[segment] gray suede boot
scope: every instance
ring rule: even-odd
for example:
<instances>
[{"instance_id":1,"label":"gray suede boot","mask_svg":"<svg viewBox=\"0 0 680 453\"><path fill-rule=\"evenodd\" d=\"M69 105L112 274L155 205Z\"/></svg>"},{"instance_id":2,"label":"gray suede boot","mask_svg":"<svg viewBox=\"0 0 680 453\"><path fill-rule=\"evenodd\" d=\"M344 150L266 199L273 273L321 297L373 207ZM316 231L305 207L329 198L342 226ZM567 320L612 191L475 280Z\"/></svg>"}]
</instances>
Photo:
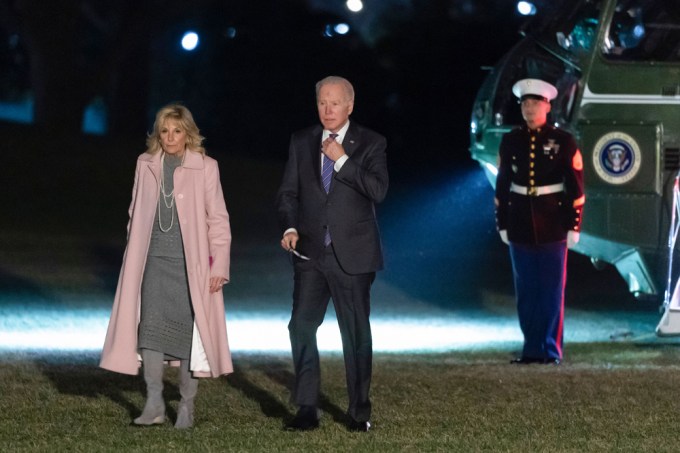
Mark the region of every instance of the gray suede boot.
<instances>
[{"instance_id":1,"label":"gray suede boot","mask_svg":"<svg viewBox=\"0 0 680 453\"><path fill-rule=\"evenodd\" d=\"M178 407L176 424L174 426L178 429L184 429L192 427L193 425L194 400L197 393L198 383L199 379L193 378L189 368L189 360L182 360L180 366L180 390L181 400Z\"/></svg>"},{"instance_id":2,"label":"gray suede boot","mask_svg":"<svg viewBox=\"0 0 680 453\"><path fill-rule=\"evenodd\" d=\"M132 422L137 425L150 425L161 424L165 422L165 405L162 394L163 387L164 355L163 353L147 349L142 349L143 371L147 389L147 399L142 414Z\"/></svg>"}]
</instances>

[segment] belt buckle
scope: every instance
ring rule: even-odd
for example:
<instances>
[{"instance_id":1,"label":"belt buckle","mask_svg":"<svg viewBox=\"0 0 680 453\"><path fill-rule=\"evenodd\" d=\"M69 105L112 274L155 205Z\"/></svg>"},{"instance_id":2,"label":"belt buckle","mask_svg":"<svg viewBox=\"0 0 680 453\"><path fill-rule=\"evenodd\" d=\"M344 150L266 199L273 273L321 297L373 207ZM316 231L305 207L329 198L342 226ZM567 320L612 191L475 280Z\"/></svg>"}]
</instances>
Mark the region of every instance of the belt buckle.
<instances>
[{"instance_id":1,"label":"belt buckle","mask_svg":"<svg viewBox=\"0 0 680 453\"><path fill-rule=\"evenodd\" d=\"M536 197L539 195L538 190L538 188L534 186L532 186L527 188L527 195L529 196Z\"/></svg>"}]
</instances>

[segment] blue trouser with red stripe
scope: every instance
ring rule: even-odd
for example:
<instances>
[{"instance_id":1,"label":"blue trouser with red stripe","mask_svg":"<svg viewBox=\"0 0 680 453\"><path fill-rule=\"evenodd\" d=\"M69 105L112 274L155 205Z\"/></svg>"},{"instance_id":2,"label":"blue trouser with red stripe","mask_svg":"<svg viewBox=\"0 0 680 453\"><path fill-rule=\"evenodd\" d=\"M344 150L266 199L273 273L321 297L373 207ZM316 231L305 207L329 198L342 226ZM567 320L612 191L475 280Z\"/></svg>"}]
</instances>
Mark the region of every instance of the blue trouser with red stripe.
<instances>
[{"instance_id":1,"label":"blue trouser with red stripe","mask_svg":"<svg viewBox=\"0 0 680 453\"><path fill-rule=\"evenodd\" d=\"M510 252L513 269L519 322L524 338L523 357L538 359L561 359L563 342L564 292L566 277L567 245L565 241L534 245L510 243Z\"/></svg>"}]
</instances>

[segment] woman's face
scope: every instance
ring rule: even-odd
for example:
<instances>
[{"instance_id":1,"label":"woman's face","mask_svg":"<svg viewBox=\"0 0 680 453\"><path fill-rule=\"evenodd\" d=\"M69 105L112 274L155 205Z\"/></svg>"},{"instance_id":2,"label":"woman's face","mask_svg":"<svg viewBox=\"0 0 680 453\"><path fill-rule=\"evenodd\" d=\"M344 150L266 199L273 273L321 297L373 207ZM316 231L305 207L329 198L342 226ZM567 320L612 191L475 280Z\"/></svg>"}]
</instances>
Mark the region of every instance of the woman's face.
<instances>
[{"instance_id":1,"label":"woman's face","mask_svg":"<svg viewBox=\"0 0 680 453\"><path fill-rule=\"evenodd\" d=\"M168 154L181 156L184 152L186 144L186 131L183 129L178 121L169 118L165 120L160 129L160 139L163 150Z\"/></svg>"}]
</instances>

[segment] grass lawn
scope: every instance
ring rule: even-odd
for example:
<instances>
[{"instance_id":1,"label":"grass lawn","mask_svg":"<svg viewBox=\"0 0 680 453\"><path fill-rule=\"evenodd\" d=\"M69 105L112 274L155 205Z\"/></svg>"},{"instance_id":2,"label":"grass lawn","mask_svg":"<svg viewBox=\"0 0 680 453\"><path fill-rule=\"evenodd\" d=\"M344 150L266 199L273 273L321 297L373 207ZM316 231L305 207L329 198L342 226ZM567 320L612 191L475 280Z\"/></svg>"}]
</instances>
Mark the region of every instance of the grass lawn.
<instances>
[{"instance_id":1,"label":"grass lawn","mask_svg":"<svg viewBox=\"0 0 680 453\"><path fill-rule=\"evenodd\" d=\"M395 451L632 451L678 451L677 416L680 405L677 388L680 383L679 352L675 345L629 343L570 344L568 361L560 366L510 366L508 353L490 351L419 355L376 355L372 394L374 429L369 433L350 433L344 428L346 400L342 356L334 354L322 356L323 387L321 428L313 432L299 433L282 431L283 422L295 411L288 398L293 375L289 357L278 355L235 355L235 373L225 378L201 381L197 402L195 428L181 432L172 427L179 396L175 369L166 372L165 396L171 421L161 426L149 428L131 427L129 421L140 413L144 403L144 388L141 377L119 375L96 368L98 356L92 353L55 355L3 353L0 357L0 442L3 451Z\"/></svg>"},{"instance_id":2,"label":"grass lawn","mask_svg":"<svg viewBox=\"0 0 680 453\"><path fill-rule=\"evenodd\" d=\"M328 353L322 357L322 428L306 433L286 432L281 427L296 409L289 402L293 373L289 355L234 353L235 374L200 382L194 428L181 432L172 427L179 398L176 369L167 371L165 393L170 421L162 426L143 428L129 426L145 405L142 377L115 374L98 368L98 353L0 352L0 452L221 452L225 451L396 452L458 451L525 452L680 452L677 416L680 412L680 349L676 340L618 335L625 340L596 343L566 343L566 362L560 366L510 366L510 350L479 349L433 354L379 354L375 355L372 391L374 429L369 433L349 433L345 427L346 394L342 356ZM54 143L28 129L0 124L0 148L11 150L0 170L0 180L11 189L4 192L8 215L0 216L0 311L27 313L31 304L57 310L92 306L112 300L119 269L135 160L143 140L128 145L93 139L73 144ZM500 300L511 300L506 253L496 237L490 213L486 224L474 216L474 205L461 217L459 192L433 189L430 215L419 215L421 192L414 193L412 203L387 205L384 227L389 268L381 277L395 289L376 305L397 317L407 310L394 305L396 293L416 311L426 307L455 311L461 299L469 302L463 308L495 316L515 316L512 304L489 303L488 289ZM234 230L234 280L229 309L289 310L291 277L288 266L279 266L278 231L273 213L273 200L283 163L217 152ZM630 295L600 274L592 277L589 271L569 272L574 313L592 312L588 326L601 326L616 309L637 317L642 309L631 309ZM489 191L477 211L492 212L492 195ZM459 228L442 234L433 231L444 220ZM411 190L405 186L392 197L398 201Z\"/></svg>"}]
</instances>

